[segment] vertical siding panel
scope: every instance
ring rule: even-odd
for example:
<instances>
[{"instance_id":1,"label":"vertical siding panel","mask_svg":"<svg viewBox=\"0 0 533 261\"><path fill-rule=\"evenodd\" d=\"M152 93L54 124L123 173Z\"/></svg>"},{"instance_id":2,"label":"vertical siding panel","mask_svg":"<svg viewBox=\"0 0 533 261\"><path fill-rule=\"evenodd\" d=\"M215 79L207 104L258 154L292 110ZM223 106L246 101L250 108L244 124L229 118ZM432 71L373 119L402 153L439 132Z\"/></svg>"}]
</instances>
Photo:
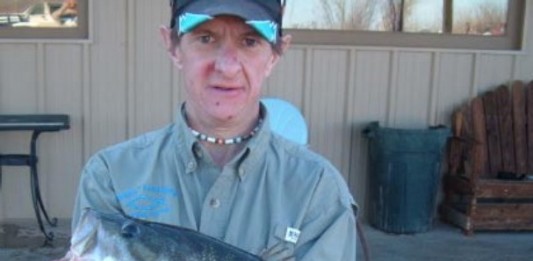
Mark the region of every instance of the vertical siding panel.
<instances>
[{"instance_id":1,"label":"vertical siding panel","mask_svg":"<svg viewBox=\"0 0 533 261\"><path fill-rule=\"evenodd\" d=\"M304 62L302 66L304 69L304 78L303 87L304 85L303 94L304 99L303 102L303 113L306 118L308 123L309 133L313 131L309 123L311 117L310 113L312 104L310 104L312 91L312 87L313 81L312 83L311 75L313 75L314 65L311 61L312 61L313 57L313 48L309 47L304 47ZM311 144L311 137L309 137L309 143Z\"/></svg>"},{"instance_id":2,"label":"vertical siding panel","mask_svg":"<svg viewBox=\"0 0 533 261\"><path fill-rule=\"evenodd\" d=\"M512 58L513 59L511 73L512 71L512 75L511 80L519 80L518 75L518 73L519 59L517 55L513 55Z\"/></svg>"},{"instance_id":3,"label":"vertical siding panel","mask_svg":"<svg viewBox=\"0 0 533 261\"><path fill-rule=\"evenodd\" d=\"M512 77L513 59L512 55L494 54L484 54L480 56L478 83L478 94L488 90L492 90L497 86L507 83L511 80Z\"/></svg>"},{"instance_id":4,"label":"vertical siding panel","mask_svg":"<svg viewBox=\"0 0 533 261\"><path fill-rule=\"evenodd\" d=\"M425 128L428 124L427 118L429 107L431 79L432 72L431 53L418 52L403 52L399 54L399 68L396 95L392 97L396 100L395 105L391 110L394 116L394 127L405 128Z\"/></svg>"},{"instance_id":5,"label":"vertical siding panel","mask_svg":"<svg viewBox=\"0 0 533 261\"><path fill-rule=\"evenodd\" d=\"M387 112L386 121L384 125L389 126L393 126L395 120L394 115L395 117L394 111L391 109L396 107L397 100L396 100L398 81L397 82L399 71L399 50L391 50L391 58L389 66L388 66L390 71L388 79L389 79L389 87L387 99Z\"/></svg>"},{"instance_id":6,"label":"vertical siding panel","mask_svg":"<svg viewBox=\"0 0 533 261\"><path fill-rule=\"evenodd\" d=\"M305 50L302 48L294 48L282 56L281 59L269 78L267 80L264 87L264 96L272 96L279 97L288 101L289 101L301 109L303 109L303 93L305 72L304 74L305 67L303 66L305 57Z\"/></svg>"},{"instance_id":7,"label":"vertical siding panel","mask_svg":"<svg viewBox=\"0 0 533 261\"><path fill-rule=\"evenodd\" d=\"M470 98L473 98L477 96L478 92L478 88L480 75L481 60L480 58L481 56L479 52L477 52L472 55L474 55L473 70L472 81L470 89Z\"/></svg>"},{"instance_id":8,"label":"vertical siding panel","mask_svg":"<svg viewBox=\"0 0 533 261\"><path fill-rule=\"evenodd\" d=\"M441 54L439 73L439 78L437 84L438 97L437 106L437 113L436 124L442 124L450 126L452 112L459 106L470 99L470 88L473 81L474 69L474 55L470 54L449 54Z\"/></svg>"},{"instance_id":9,"label":"vertical siding panel","mask_svg":"<svg viewBox=\"0 0 533 261\"><path fill-rule=\"evenodd\" d=\"M27 44L17 45L5 44L7 45L0 45L0 113L35 113L38 111L37 82L37 52L36 45Z\"/></svg>"},{"instance_id":10,"label":"vertical siding panel","mask_svg":"<svg viewBox=\"0 0 533 261\"><path fill-rule=\"evenodd\" d=\"M36 62L38 55L36 45L27 44L17 45L6 44L0 46L0 113L9 114L30 113L34 113L38 112L38 102L37 89L38 83ZM0 220L6 218L25 217L32 211L31 196L29 188L30 180L30 175L29 168L25 167L2 167L2 186L0 189ZM27 154L29 151L31 132L0 132L0 153L20 153Z\"/></svg>"},{"instance_id":11,"label":"vertical siding panel","mask_svg":"<svg viewBox=\"0 0 533 261\"><path fill-rule=\"evenodd\" d=\"M516 74L516 80L521 80L525 82L529 82L533 80L533 55L516 55L517 62L517 66L515 76ZM533 54L533 44L529 44L529 49L524 52L526 52L530 54ZM533 31L533 26L526 26L526 28L530 28L531 31ZM533 32L530 32L530 35L533 35ZM533 17L533 14L529 14L529 15ZM529 42L533 41L533 39L527 41L529 41Z\"/></svg>"},{"instance_id":12,"label":"vertical siding panel","mask_svg":"<svg viewBox=\"0 0 533 261\"><path fill-rule=\"evenodd\" d=\"M313 150L317 151L330 160L341 171L345 168L342 164L344 143L350 141L346 134L344 113L348 59L349 52L342 50L314 50L312 56L312 61L313 65L312 72L309 76L312 91L309 96L309 101L306 101L306 106L310 130L310 143ZM346 179L348 174L343 173Z\"/></svg>"},{"instance_id":13,"label":"vertical siding panel","mask_svg":"<svg viewBox=\"0 0 533 261\"><path fill-rule=\"evenodd\" d=\"M362 134L362 130L372 121L379 121L382 125L387 119L387 104L389 88L389 80L390 71L391 53L387 51L357 51L355 56L354 67L351 73L354 78L354 86L350 86L347 118L352 130L351 148L350 174L349 185L363 213L364 213L366 204L365 196L367 192L368 173L367 172L367 152L368 144L366 139Z\"/></svg>"},{"instance_id":14,"label":"vertical siding panel","mask_svg":"<svg viewBox=\"0 0 533 261\"><path fill-rule=\"evenodd\" d=\"M104 147L126 139L127 116L126 107L127 98L126 77L126 50L125 46L126 36L126 0L117 0L115 1L94 1L93 23L97 30L94 30L94 42L91 46L91 66L90 107L91 113L90 126L85 126L90 136L91 145L88 143L90 154Z\"/></svg>"},{"instance_id":15,"label":"vertical siding panel","mask_svg":"<svg viewBox=\"0 0 533 261\"><path fill-rule=\"evenodd\" d=\"M45 95L45 70L44 57L45 53L44 49L44 45L43 43L39 43L38 45L37 43L37 60L36 64L37 70L37 87L36 85L37 91L37 104L38 112L40 113L44 111Z\"/></svg>"},{"instance_id":16,"label":"vertical siding panel","mask_svg":"<svg viewBox=\"0 0 533 261\"><path fill-rule=\"evenodd\" d=\"M49 214L55 217L66 218L70 217L74 203L74 197L76 193L79 180L79 175L82 164L82 132L81 123L83 107L82 98L82 61L83 50L81 45L49 45L45 47L44 66L45 83L44 112L49 113L64 113L70 115L71 123L71 128L65 131L50 133L43 133L39 140L39 170L41 187L43 198Z\"/></svg>"},{"instance_id":17,"label":"vertical siding panel","mask_svg":"<svg viewBox=\"0 0 533 261\"><path fill-rule=\"evenodd\" d=\"M160 38L159 28L162 24L168 26L169 22L168 17L160 14L166 14L169 8L168 5L155 5L150 1L142 1L135 1L135 13L134 18L144 17L141 19L136 19L131 23L134 23L134 42L130 43L134 50L133 54L135 63L130 66L134 70L128 73L134 74L134 98L131 105L134 114L129 116L135 119L132 121L135 123L133 132L129 132L134 136L144 132L158 128L169 123L172 119L172 113L173 109L171 76L172 70L170 60Z\"/></svg>"},{"instance_id":18,"label":"vertical siding panel","mask_svg":"<svg viewBox=\"0 0 533 261\"><path fill-rule=\"evenodd\" d=\"M437 86L440 75L440 62L441 56L439 52L434 52L432 55L432 59L431 82L429 87L430 89L430 96L429 107L430 107L428 111L427 120L430 125L434 125L436 121L437 112L436 112L438 104L438 93Z\"/></svg>"},{"instance_id":19,"label":"vertical siding panel","mask_svg":"<svg viewBox=\"0 0 533 261\"><path fill-rule=\"evenodd\" d=\"M177 116L180 111L181 106L185 99L186 95L184 79L181 72L173 66L170 68L174 71L171 73L172 91L172 97L173 97L172 101L173 103L172 108L173 114L172 114L174 118L177 117Z\"/></svg>"},{"instance_id":20,"label":"vertical siding panel","mask_svg":"<svg viewBox=\"0 0 533 261\"><path fill-rule=\"evenodd\" d=\"M517 54L518 66L516 74L517 76L516 80L523 80L521 81L529 82L533 80L533 25L533 6L530 2L526 4L526 12L525 16L526 18L526 22L524 27L525 31L522 45L523 51L525 55Z\"/></svg>"},{"instance_id":21,"label":"vertical siding panel","mask_svg":"<svg viewBox=\"0 0 533 261\"><path fill-rule=\"evenodd\" d=\"M86 162L91 154L91 134L87 131L91 125L91 104L90 100L91 94L91 53L89 44L83 44L83 52L82 61L83 71L81 80L83 112L81 121L82 127L83 140L82 147L82 162Z\"/></svg>"},{"instance_id":22,"label":"vertical siding panel","mask_svg":"<svg viewBox=\"0 0 533 261\"><path fill-rule=\"evenodd\" d=\"M127 10L126 11L126 59L126 88L127 96L126 100L127 112L127 119L126 123L127 133L127 138L130 138L135 135L136 118L135 113L136 82L136 59L135 48L137 45L135 37L137 34L135 29L136 27L135 10L137 0L126 1Z\"/></svg>"},{"instance_id":23,"label":"vertical siding panel","mask_svg":"<svg viewBox=\"0 0 533 261\"><path fill-rule=\"evenodd\" d=\"M345 69L344 69L347 75L344 80L345 82L345 90L343 94L343 105L342 110L343 120L342 129L343 131L342 136L343 138L342 147L340 147L342 153L341 162L341 167L340 171L345 177L348 184L351 178L350 169L352 129L351 130L350 117L347 115L350 113L347 107L350 101L350 97L351 89L355 84L355 78L352 72L355 70L355 59L356 49L351 48L347 54L347 64Z\"/></svg>"}]
</instances>

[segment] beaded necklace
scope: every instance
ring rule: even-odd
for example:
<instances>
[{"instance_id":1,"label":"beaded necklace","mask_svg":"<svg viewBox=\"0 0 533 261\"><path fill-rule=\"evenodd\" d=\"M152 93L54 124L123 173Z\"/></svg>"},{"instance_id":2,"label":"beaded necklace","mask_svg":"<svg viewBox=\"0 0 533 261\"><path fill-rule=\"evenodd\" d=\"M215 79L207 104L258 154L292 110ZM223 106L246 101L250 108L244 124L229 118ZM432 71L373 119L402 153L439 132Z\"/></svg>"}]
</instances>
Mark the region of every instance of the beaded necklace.
<instances>
[{"instance_id":1,"label":"beaded necklace","mask_svg":"<svg viewBox=\"0 0 533 261\"><path fill-rule=\"evenodd\" d=\"M255 135L260 129L263 122L263 118L260 118L255 128L248 134L243 136L239 136L227 139L218 138L210 136L207 135L199 132L189 127L193 135L196 138L201 141L204 141L215 144L224 145L237 144L245 141L249 139Z\"/></svg>"}]
</instances>

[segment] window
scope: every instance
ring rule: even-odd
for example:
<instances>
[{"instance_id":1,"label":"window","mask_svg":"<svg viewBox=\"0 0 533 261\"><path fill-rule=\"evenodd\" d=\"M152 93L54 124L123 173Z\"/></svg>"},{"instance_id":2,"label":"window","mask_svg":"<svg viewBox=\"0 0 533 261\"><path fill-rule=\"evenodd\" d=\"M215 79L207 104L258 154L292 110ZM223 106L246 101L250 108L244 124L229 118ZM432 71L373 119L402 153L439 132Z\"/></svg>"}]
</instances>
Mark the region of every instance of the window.
<instances>
[{"instance_id":1,"label":"window","mask_svg":"<svg viewBox=\"0 0 533 261\"><path fill-rule=\"evenodd\" d=\"M0 0L0 38L15 39L89 39L89 34L88 25L89 5L88 0Z\"/></svg>"},{"instance_id":2,"label":"window","mask_svg":"<svg viewBox=\"0 0 533 261\"><path fill-rule=\"evenodd\" d=\"M289 30L297 43L368 45L374 46L379 45L387 46L443 48L484 49L521 50L522 32L524 20L525 0L366 0L292 0L287 2L287 8L284 20L284 28Z\"/></svg>"}]
</instances>

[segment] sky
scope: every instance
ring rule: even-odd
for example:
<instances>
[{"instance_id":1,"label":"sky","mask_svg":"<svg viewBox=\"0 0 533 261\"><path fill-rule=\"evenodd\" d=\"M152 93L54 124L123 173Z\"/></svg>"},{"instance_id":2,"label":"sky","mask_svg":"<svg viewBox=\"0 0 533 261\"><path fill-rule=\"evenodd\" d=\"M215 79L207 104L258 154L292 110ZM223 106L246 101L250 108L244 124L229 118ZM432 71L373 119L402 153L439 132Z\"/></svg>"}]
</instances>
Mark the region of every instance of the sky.
<instances>
[{"instance_id":1,"label":"sky","mask_svg":"<svg viewBox=\"0 0 533 261\"><path fill-rule=\"evenodd\" d=\"M317 10L319 5L317 0L286 0L287 2L286 8L287 8L286 12L284 15L284 24L290 27L290 25L301 23L307 23L313 19L313 10Z\"/></svg>"}]
</instances>

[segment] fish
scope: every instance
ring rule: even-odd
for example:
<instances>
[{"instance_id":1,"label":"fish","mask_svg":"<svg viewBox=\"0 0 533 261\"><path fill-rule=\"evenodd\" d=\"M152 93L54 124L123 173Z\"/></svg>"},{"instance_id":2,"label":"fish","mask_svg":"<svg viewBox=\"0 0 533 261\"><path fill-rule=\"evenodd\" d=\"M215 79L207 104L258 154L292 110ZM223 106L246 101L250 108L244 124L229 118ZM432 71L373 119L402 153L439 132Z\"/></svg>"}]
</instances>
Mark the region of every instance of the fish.
<instances>
[{"instance_id":1,"label":"fish","mask_svg":"<svg viewBox=\"0 0 533 261\"><path fill-rule=\"evenodd\" d=\"M115 213L103 213L87 207L83 213L79 223L72 234L70 248L64 257L58 261L101 260L109 261L120 260L152 260L217 261L233 260L252 261L264 260L262 258L215 238L187 228L137 219L123 214Z\"/></svg>"}]
</instances>

